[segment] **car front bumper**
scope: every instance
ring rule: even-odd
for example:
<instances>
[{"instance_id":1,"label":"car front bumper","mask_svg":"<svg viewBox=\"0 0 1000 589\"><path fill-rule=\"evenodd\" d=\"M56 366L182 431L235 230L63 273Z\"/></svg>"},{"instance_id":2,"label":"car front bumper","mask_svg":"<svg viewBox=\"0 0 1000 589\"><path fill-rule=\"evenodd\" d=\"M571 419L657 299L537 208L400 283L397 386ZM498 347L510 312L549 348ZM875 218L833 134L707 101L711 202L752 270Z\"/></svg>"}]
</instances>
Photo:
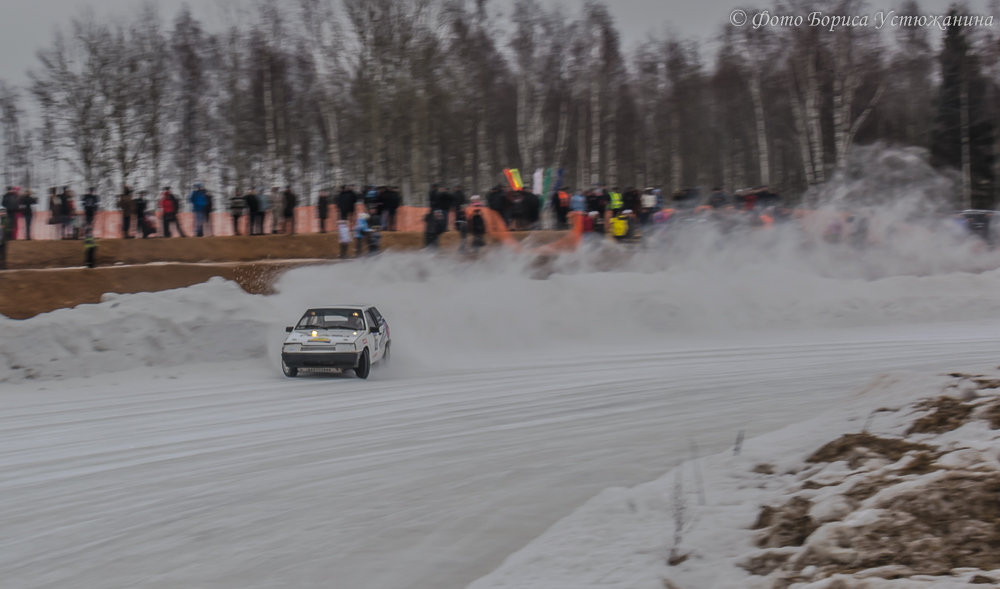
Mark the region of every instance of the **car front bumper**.
<instances>
[{"instance_id":1,"label":"car front bumper","mask_svg":"<svg viewBox=\"0 0 1000 589\"><path fill-rule=\"evenodd\" d=\"M353 368L357 365L360 352L320 352L282 352L282 361L289 367L302 369L315 368Z\"/></svg>"}]
</instances>

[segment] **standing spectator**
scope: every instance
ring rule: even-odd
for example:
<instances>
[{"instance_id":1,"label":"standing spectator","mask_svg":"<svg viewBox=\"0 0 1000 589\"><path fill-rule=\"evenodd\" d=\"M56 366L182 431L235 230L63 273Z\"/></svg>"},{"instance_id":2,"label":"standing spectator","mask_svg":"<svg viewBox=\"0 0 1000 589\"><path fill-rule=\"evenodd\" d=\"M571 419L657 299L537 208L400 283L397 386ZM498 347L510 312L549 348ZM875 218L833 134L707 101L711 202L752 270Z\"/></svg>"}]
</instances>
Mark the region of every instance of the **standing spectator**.
<instances>
[{"instance_id":1,"label":"standing spectator","mask_svg":"<svg viewBox=\"0 0 1000 589\"><path fill-rule=\"evenodd\" d=\"M290 185L288 185L282 195L284 229L282 229L283 233L290 235L295 233L295 209L298 203L298 198L292 190Z\"/></svg>"},{"instance_id":2,"label":"standing spectator","mask_svg":"<svg viewBox=\"0 0 1000 589\"><path fill-rule=\"evenodd\" d=\"M533 230L539 229L539 225L541 209L541 203L539 197L526 188L521 191L522 217L525 225L524 229Z\"/></svg>"},{"instance_id":3,"label":"standing spectator","mask_svg":"<svg viewBox=\"0 0 1000 589\"><path fill-rule=\"evenodd\" d=\"M75 239L74 230L74 224L76 213L73 202L73 192L69 186L64 186L62 192L58 195L58 199L62 224L62 239Z\"/></svg>"},{"instance_id":4,"label":"standing spectator","mask_svg":"<svg viewBox=\"0 0 1000 589\"><path fill-rule=\"evenodd\" d=\"M648 186L643 192L640 199L641 209L639 223L640 221L640 225L645 226L651 223L653 214L657 208L657 198L653 188Z\"/></svg>"},{"instance_id":5,"label":"standing spectator","mask_svg":"<svg viewBox=\"0 0 1000 589\"><path fill-rule=\"evenodd\" d=\"M258 234L264 235L268 211L271 210L271 203L266 189L262 188L256 195L258 203Z\"/></svg>"},{"instance_id":6,"label":"standing spectator","mask_svg":"<svg viewBox=\"0 0 1000 589\"><path fill-rule=\"evenodd\" d=\"M228 208L232 219L233 230L233 234L237 236L240 235L239 228L239 222L244 210L246 206L246 201L240 192L238 187L234 192L233 196L229 200Z\"/></svg>"},{"instance_id":7,"label":"standing spectator","mask_svg":"<svg viewBox=\"0 0 1000 589\"><path fill-rule=\"evenodd\" d=\"M316 207L317 207L317 216L319 220L319 229L320 233L326 233L326 222L329 215L329 208L330 204L329 193L325 190L321 190L319 194Z\"/></svg>"},{"instance_id":8,"label":"standing spectator","mask_svg":"<svg viewBox=\"0 0 1000 589\"><path fill-rule=\"evenodd\" d=\"M380 200L379 196L380 190L375 188L374 186L368 186L364 193L364 210L369 213L369 225L373 226L381 220L373 218L378 216L379 212L379 204Z\"/></svg>"},{"instance_id":9,"label":"standing spectator","mask_svg":"<svg viewBox=\"0 0 1000 589\"><path fill-rule=\"evenodd\" d=\"M132 188L126 185L118 199L118 206L121 211L122 233L122 237L126 239L131 238L130 231L131 218L134 213L134 205L132 197Z\"/></svg>"},{"instance_id":10,"label":"standing spectator","mask_svg":"<svg viewBox=\"0 0 1000 589\"><path fill-rule=\"evenodd\" d=\"M712 209L720 209L724 207L728 204L728 197L722 189L721 187L714 187L707 203Z\"/></svg>"},{"instance_id":11,"label":"standing spectator","mask_svg":"<svg viewBox=\"0 0 1000 589\"><path fill-rule=\"evenodd\" d=\"M148 220L146 217L147 207L146 191L141 189L133 200L133 205L135 210L136 220L136 231L141 234L143 239L148 238L151 233Z\"/></svg>"},{"instance_id":12,"label":"standing spectator","mask_svg":"<svg viewBox=\"0 0 1000 589\"><path fill-rule=\"evenodd\" d=\"M206 202L205 221L205 226L204 228L207 235L214 236L213 215L215 209L214 200L214 196L210 191L206 190L205 193Z\"/></svg>"},{"instance_id":13,"label":"standing spectator","mask_svg":"<svg viewBox=\"0 0 1000 589\"><path fill-rule=\"evenodd\" d=\"M96 265L96 256L97 244L93 234L93 228L89 225L85 228L84 247L85 257L84 255L85 266L88 268L94 268Z\"/></svg>"},{"instance_id":14,"label":"standing spectator","mask_svg":"<svg viewBox=\"0 0 1000 589\"><path fill-rule=\"evenodd\" d=\"M31 240L31 234L33 215L34 212L33 207L37 202L37 198L33 196L30 190L25 190L20 199L20 205L21 211L24 221L26 240Z\"/></svg>"},{"instance_id":15,"label":"standing spectator","mask_svg":"<svg viewBox=\"0 0 1000 589\"><path fill-rule=\"evenodd\" d=\"M351 240L351 234L350 229L346 220L340 219L337 223L339 246L340 244L340 258L347 258L349 254L349 247Z\"/></svg>"},{"instance_id":16,"label":"standing spectator","mask_svg":"<svg viewBox=\"0 0 1000 589\"><path fill-rule=\"evenodd\" d=\"M380 227L377 225L370 225L369 231L367 236L368 248L368 256L376 255L380 249L381 234L380 236Z\"/></svg>"},{"instance_id":17,"label":"standing spectator","mask_svg":"<svg viewBox=\"0 0 1000 589\"><path fill-rule=\"evenodd\" d=\"M57 193L57 189L54 187L50 187L48 197L48 202L47 202L49 214L48 224L55 226L61 225L61 220L59 217L59 209Z\"/></svg>"},{"instance_id":18,"label":"standing spectator","mask_svg":"<svg viewBox=\"0 0 1000 589\"><path fill-rule=\"evenodd\" d=\"M430 211L440 210L441 206L440 185L436 183L433 183L430 189L427 200Z\"/></svg>"},{"instance_id":19,"label":"standing spectator","mask_svg":"<svg viewBox=\"0 0 1000 589\"><path fill-rule=\"evenodd\" d=\"M402 203L402 198L397 186L390 186L384 196L384 213L383 226L388 230L393 231L397 231L397 212Z\"/></svg>"},{"instance_id":20,"label":"standing spectator","mask_svg":"<svg viewBox=\"0 0 1000 589\"><path fill-rule=\"evenodd\" d=\"M430 248L437 248L440 235L444 232L446 221L441 209L429 211L425 217L425 247Z\"/></svg>"},{"instance_id":21,"label":"standing spectator","mask_svg":"<svg viewBox=\"0 0 1000 589\"><path fill-rule=\"evenodd\" d=\"M93 186L88 189L87 193L82 196L81 203L84 211L85 225L87 227L93 227L94 222L99 206L99 197L96 193L96 189Z\"/></svg>"},{"instance_id":22,"label":"standing spectator","mask_svg":"<svg viewBox=\"0 0 1000 589\"><path fill-rule=\"evenodd\" d=\"M468 222L465 209L469 207L465 203L465 198L459 187L455 194L461 194L461 199L462 205L455 208L455 227L459 234L459 252L465 252L468 234ZM479 195L472 197L478 202Z\"/></svg>"},{"instance_id":23,"label":"standing spectator","mask_svg":"<svg viewBox=\"0 0 1000 589\"><path fill-rule=\"evenodd\" d=\"M609 223L612 235L616 241L623 241L629 237L631 229L630 220L631 210L623 210L611 218Z\"/></svg>"},{"instance_id":24,"label":"standing spectator","mask_svg":"<svg viewBox=\"0 0 1000 589\"><path fill-rule=\"evenodd\" d=\"M189 197L189 201L195 214L195 234L198 238L204 236L204 227L207 217L208 199L203 186L201 183L196 183L192 192Z\"/></svg>"},{"instance_id":25,"label":"standing spectator","mask_svg":"<svg viewBox=\"0 0 1000 589\"><path fill-rule=\"evenodd\" d=\"M7 242L17 238L17 229L18 221L21 215L20 211L21 207L19 189L15 187L8 186L0 204L5 211L7 216L6 234L5 238Z\"/></svg>"},{"instance_id":26,"label":"standing spectator","mask_svg":"<svg viewBox=\"0 0 1000 589\"><path fill-rule=\"evenodd\" d=\"M175 227L180 237L186 237L179 223L178 218L180 203L176 196L172 192L170 186L165 186L161 195L160 206L162 213L162 219L163 233L164 237L171 237L171 226Z\"/></svg>"},{"instance_id":27,"label":"standing spectator","mask_svg":"<svg viewBox=\"0 0 1000 589\"><path fill-rule=\"evenodd\" d=\"M356 249L356 256L360 257L362 255L364 243L367 240L370 229L368 222L369 215L363 212L358 215L357 223L355 227Z\"/></svg>"},{"instance_id":28,"label":"standing spectator","mask_svg":"<svg viewBox=\"0 0 1000 589\"><path fill-rule=\"evenodd\" d=\"M0 202L7 215L6 240L10 241L16 239L17 235L17 226L20 215L20 199L17 188L7 185L7 189Z\"/></svg>"},{"instance_id":29,"label":"standing spectator","mask_svg":"<svg viewBox=\"0 0 1000 589\"><path fill-rule=\"evenodd\" d=\"M7 270L6 255L6 247L7 241L9 220L7 215L6 208L0 207L0 270Z\"/></svg>"},{"instance_id":30,"label":"standing spectator","mask_svg":"<svg viewBox=\"0 0 1000 589\"><path fill-rule=\"evenodd\" d=\"M587 208L587 198L581 191L577 190L570 199L570 210L574 212L585 212Z\"/></svg>"},{"instance_id":31,"label":"standing spectator","mask_svg":"<svg viewBox=\"0 0 1000 589\"><path fill-rule=\"evenodd\" d=\"M251 187L244 197L247 206L248 230L248 235L262 234L263 220L260 210L260 200L254 187Z\"/></svg>"},{"instance_id":32,"label":"standing spectator","mask_svg":"<svg viewBox=\"0 0 1000 589\"><path fill-rule=\"evenodd\" d=\"M271 214L271 234L278 234L278 217L279 213L282 209L282 204L280 188L277 186L272 186L270 193L267 200L267 207Z\"/></svg>"},{"instance_id":33,"label":"standing spectator","mask_svg":"<svg viewBox=\"0 0 1000 589\"><path fill-rule=\"evenodd\" d=\"M353 185L346 185L341 187L341 191L337 197L337 205L339 214L339 218L348 221L349 225L353 224L356 204L359 196L353 191Z\"/></svg>"},{"instance_id":34,"label":"standing spectator","mask_svg":"<svg viewBox=\"0 0 1000 589\"><path fill-rule=\"evenodd\" d=\"M462 186L458 184L452 191L450 197L450 207L454 212L455 216L454 221L456 230L461 230L459 226L459 222L466 223L465 212L465 207L467 204L467 198Z\"/></svg>"},{"instance_id":35,"label":"standing spectator","mask_svg":"<svg viewBox=\"0 0 1000 589\"><path fill-rule=\"evenodd\" d=\"M504 211L505 207L505 199L502 188L498 185L495 185L487 195L487 206L507 221L507 219Z\"/></svg>"},{"instance_id":36,"label":"standing spectator","mask_svg":"<svg viewBox=\"0 0 1000 589\"><path fill-rule=\"evenodd\" d=\"M485 239L486 229L485 222L482 216L482 207L477 204L478 197L473 197L474 204L477 205L472 207L472 212L469 221L470 231L472 235L472 246L475 251L481 248L485 245Z\"/></svg>"},{"instance_id":37,"label":"standing spectator","mask_svg":"<svg viewBox=\"0 0 1000 589\"><path fill-rule=\"evenodd\" d=\"M371 198L367 199L366 208L370 216L369 221L369 226L373 228L377 227L381 230L384 227L385 195L387 191L387 186L381 186L371 192L375 193Z\"/></svg>"}]
</instances>

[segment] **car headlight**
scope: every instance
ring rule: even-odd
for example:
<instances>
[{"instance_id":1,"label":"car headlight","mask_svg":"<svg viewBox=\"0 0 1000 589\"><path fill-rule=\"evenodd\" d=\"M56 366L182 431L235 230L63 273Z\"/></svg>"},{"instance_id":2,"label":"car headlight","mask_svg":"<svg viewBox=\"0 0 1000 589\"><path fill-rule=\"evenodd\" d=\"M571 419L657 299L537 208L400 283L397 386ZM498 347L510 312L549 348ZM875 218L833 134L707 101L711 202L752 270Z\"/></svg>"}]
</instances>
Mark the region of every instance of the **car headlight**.
<instances>
[{"instance_id":1,"label":"car headlight","mask_svg":"<svg viewBox=\"0 0 1000 589\"><path fill-rule=\"evenodd\" d=\"M336 348L338 352L351 352L355 351L355 344L351 343L340 343L342 344L337 344Z\"/></svg>"},{"instance_id":2,"label":"car headlight","mask_svg":"<svg viewBox=\"0 0 1000 589\"><path fill-rule=\"evenodd\" d=\"M284 344L282 350L284 352L298 352L301 348L301 344Z\"/></svg>"}]
</instances>

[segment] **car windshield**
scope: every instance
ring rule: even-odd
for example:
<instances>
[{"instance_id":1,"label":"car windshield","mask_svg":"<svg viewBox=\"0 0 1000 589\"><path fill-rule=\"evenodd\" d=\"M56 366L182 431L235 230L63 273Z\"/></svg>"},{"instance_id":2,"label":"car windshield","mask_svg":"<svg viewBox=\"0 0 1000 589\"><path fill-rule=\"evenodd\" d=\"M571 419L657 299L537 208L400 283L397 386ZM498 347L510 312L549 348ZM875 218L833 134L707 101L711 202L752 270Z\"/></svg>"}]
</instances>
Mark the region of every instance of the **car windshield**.
<instances>
[{"instance_id":1,"label":"car windshield","mask_svg":"<svg viewBox=\"0 0 1000 589\"><path fill-rule=\"evenodd\" d=\"M364 329L364 321L361 309L335 308L320 308L318 309L311 309L306 312L297 324L296 329L336 329L359 330Z\"/></svg>"}]
</instances>

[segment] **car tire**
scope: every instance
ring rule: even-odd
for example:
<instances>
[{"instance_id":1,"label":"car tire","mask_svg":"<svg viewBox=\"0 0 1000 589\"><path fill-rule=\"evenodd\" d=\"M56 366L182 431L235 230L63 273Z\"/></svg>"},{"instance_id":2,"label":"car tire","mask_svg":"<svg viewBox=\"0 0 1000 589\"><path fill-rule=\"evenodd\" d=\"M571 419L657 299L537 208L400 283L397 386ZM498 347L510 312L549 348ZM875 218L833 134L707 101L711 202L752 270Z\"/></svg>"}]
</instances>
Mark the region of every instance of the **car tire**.
<instances>
[{"instance_id":1,"label":"car tire","mask_svg":"<svg viewBox=\"0 0 1000 589\"><path fill-rule=\"evenodd\" d=\"M387 342L384 349L383 355L381 359L382 365L388 365L390 361L391 342Z\"/></svg>"},{"instance_id":2,"label":"car tire","mask_svg":"<svg viewBox=\"0 0 1000 589\"><path fill-rule=\"evenodd\" d=\"M283 374L287 377L292 378L296 377L298 374L298 367L291 367L286 364L284 360L281 361L281 366Z\"/></svg>"},{"instance_id":3,"label":"car tire","mask_svg":"<svg viewBox=\"0 0 1000 589\"><path fill-rule=\"evenodd\" d=\"M368 349L365 349L359 358L358 365L354 368L356 376L362 379L367 379L370 373L371 365L369 353Z\"/></svg>"}]
</instances>

